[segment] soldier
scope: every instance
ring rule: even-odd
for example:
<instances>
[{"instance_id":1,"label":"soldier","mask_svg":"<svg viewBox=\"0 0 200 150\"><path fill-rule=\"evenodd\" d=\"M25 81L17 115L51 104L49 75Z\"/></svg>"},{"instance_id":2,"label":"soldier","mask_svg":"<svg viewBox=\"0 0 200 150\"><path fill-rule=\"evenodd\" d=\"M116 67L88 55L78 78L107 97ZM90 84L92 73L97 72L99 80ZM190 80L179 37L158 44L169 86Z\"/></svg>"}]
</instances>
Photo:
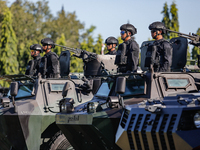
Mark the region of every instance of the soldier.
<instances>
[{"instance_id":1,"label":"soldier","mask_svg":"<svg viewBox=\"0 0 200 150\"><path fill-rule=\"evenodd\" d=\"M116 55L117 53L116 49L115 49L118 44L118 40L114 37L109 37L105 40L106 46L107 44L107 49L109 52L105 54L108 55Z\"/></svg>"},{"instance_id":2,"label":"soldier","mask_svg":"<svg viewBox=\"0 0 200 150\"><path fill-rule=\"evenodd\" d=\"M41 61L40 68L40 72L43 76L43 78L56 78L60 77L60 71L59 58L56 53L52 52L51 49L55 47L55 44L53 40L49 38L46 38L41 40L41 44L44 46L42 47L45 52L45 54Z\"/></svg>"},{"instance_id":3,"label":"soldier","mask_svg":"<svg viewBox=\"0 0 200 150\"><path fill-rule=\"evenodd\" d=\"M123 73L136 71L137 69L138 64L139 60L139 46L137 42L132 38L133 35L137 33L137 29L131 24L124 24L120 27L121 33L121 38L124 42L123 43L119 45L115 62L118 66L118 72L122 72Z\"/></svg>"},{"instance_id":4,"label":"soldier","mask_svg":"<svg viewBox=\"0 0 200 150\"><path fill-rule=\"evenodd\" d=\"M149 25L149 30L151 30L151 35L153 39L155 39L154 43L153 44L156 48L156 52L155 57L157 57L153 59L158 60L156 63L156 60L153 66L155 72L165 72L170 71L170 67L172 64L172 51L173 49L171 45L168 41L163 38L163 34L167 33L166 32L165 28L166 29L165 25L161 22L153 22L153 23Z\"/></svg>"},{"instance_id":5,"label":"soldier","mask_svg":"<svg viewBox=\"0 0 200 150\"><path fill-rule=\"evenodd\" d=\"M42 56L41 58L40 53L42 52L42 48L41 45L37 44L34 44L30 46L31 53L31 57L33 57L33 60L30 60L29 62L25 73L26 75L37 76L37 75L39 71L39 65L41 61Z\"/></svg>"}]
</instances>

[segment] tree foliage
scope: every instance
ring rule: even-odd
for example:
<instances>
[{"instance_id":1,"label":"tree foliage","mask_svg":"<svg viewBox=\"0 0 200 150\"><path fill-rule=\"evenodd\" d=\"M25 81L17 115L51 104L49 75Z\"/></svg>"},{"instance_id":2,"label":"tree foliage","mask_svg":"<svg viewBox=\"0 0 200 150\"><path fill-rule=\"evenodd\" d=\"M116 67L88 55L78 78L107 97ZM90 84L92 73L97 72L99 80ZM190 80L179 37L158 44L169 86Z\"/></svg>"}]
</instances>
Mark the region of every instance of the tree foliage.
<instances>
[{"instance_id":1,"label":"tree foliage","mask_svg":"<svg viewBox=\"0 0 200 150\"><path fill-rule=\"evenodd\" d=\"M176 31L178 32L179 30L178 12L178 10L176 6L175 2L172 3L170 7L170 13L168 7L167 2L164 3L163 11L161 12L163 15L162 23L163 22L165 24L166 28L171 30ZM179 36L175 33L170 32L170 33L165 34L164 37L165 39L169 39Z\"/></svg>"},{"instance_id":2,"label":"tree foliage","mask_svg":"<svg viewBox=\"0 0 200 150\"><path fill-rule=\"evenodd\" d=\"M7 7L5 7L2 12L1 15L1 24L0 33L1 37L0 42L0 74L3 75L14 74L18 74L18 67L17 54L18 56L17 47L17 39L14 31L12 27L12 15L10 11ZM5 84L6 83L1 81L0 83L4 86L8 86Z\"/></svg>"},{"instance_id":3,"label":"tree foliage","mask_svg":"<svg viewBox=\"0 0 200 150\"><path fill-rule=\"evenodd\" d=\"M66 45L66 41L64 33L62 33L60 38L57 38L56 43L56 44L65 46ZM53 51L59 56L64 49L61 47L57 46L51 51Z\"/></svg>"},{"instance_id":4,"label":"tree foliage","mask_svg":"<svg viewBox=\"0 0 200 150\"><path fill-rule=\"evenodd\" d=\"M12 19L11 17L12 15L8 8L4 8L3 17L1 24L1 28L0 33L1 37L0 48L0 73L3 75L13 74L17 74L18 72L18 66L17 57L16 57L18 53L17 50L17 41L15 33L12 27Z\"/></svg>"},{"instance_id":5,"label":"tree foliage","mask_svg":"<svg viewBox=\"0 0 200 150\"><path fill-rule=\"evenodd\" d=\"M163 11L161 12L163 15L162 23L164 23L166 27L166 28L170 29L170 22L171 24L170 19L169 12L167 2L164 4ZM166 39L169 39L169 33L168 33L162 36Z\"/></svg>"},{"instance_id":6,"label":"tree foliage","mask_svg":"<svg viewBox=\"0 0 200 150\"><path fill-rule=\"evenodd\" d=\"M179 31L179 27L178 14L178 10L176 6L175 2L173 2L170 9L171 16L172 16L170 29L174 31L180 32ZM177 37L179 36L175 33L170 32L170 39L176 37Z\"/></svg>"},{"instance_id":7,"label":"tree foliage","mask_svg":"<svg viewBox=\"0 0 200 150\"><path fill-rule=\"evenodd\" d=\"M78 20L75 12L71 13L65 13L64 8L61 8L63 9L59 12L58 13L58 17L55 17L50 24L51 24L51 29L48 33L54 41L57 38L61 37L61 34L64 34L66 41L67 46L70 47L78 47L79 45L79 35L80 37L79 31L83 29L84 28L84 24L83 24Z\"/></svg>"}]
</instances>

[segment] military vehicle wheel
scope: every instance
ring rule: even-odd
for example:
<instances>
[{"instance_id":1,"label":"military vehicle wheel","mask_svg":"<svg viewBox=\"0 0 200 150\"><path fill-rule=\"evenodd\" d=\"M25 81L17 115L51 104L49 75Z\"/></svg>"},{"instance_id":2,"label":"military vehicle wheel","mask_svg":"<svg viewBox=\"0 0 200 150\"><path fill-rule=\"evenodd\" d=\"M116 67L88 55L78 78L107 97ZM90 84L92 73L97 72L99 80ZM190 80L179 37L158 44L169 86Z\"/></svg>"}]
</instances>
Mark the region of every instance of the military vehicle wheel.
<instances>
[{"instance_id":1,"label":"military vehicle wheel","mask_svg":"<svg viewBox=\"0 0 200 150\"><path fill-rule=\"evenodd\" d=\"M46 150L73 150L73 148L69 142L61 131L57 132L49 141L48 144L45 149Z\"/></svg>"}]
</instances>

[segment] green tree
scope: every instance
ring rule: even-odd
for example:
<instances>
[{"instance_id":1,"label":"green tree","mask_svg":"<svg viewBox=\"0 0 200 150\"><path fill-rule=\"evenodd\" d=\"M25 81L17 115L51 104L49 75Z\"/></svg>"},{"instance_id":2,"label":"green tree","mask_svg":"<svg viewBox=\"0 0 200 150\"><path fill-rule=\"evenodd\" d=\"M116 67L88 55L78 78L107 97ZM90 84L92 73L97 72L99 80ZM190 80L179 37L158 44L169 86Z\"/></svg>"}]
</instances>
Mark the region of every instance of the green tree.
<instances>
[{"instance_id":1,"label":"green tree","mask_svg":"<svg viewBox=\"0 0 200 150\"><path fill-rule=\"evenodd\" d=\"M0 25L1 27L1 23L3 19L3 9L7 7L6 2L7 1L1 0L0 1Z\"/></svg>"},{"instance_id":2,"label":"green tree","mask_svg":"<svg viewBox=\"0 0 200 150\"><path fill-rule=\"evenodd\" d=\"M192 50L192 59L196 59L197 61L197 55L200 55L200 48L199 48L195 46L194 46ZM200 36L200 29L199 27L196 34Z\"/></svg>"},{"instance_id":3,"label":"green tree","mask_svg":"<svg viewBox=\"0 0 200 150\"><path fill-rule=\"evenodd\" d=\"M164 16L162 20L162 23L164 23L166 27L166 28L170 29L170 25L171 21L170 19L168 7L167 2L164 4L163 11L161 12ZM169 39L169 33L165 34L162 36L166 39Z\"/></svg>"},{"instance_id":4,"label":"green tree","mask_svg":"<svg viewBox=\"0 0 200 150\"><path fill-rule=\"evenodd\" d=\"M93 52L97 54L101 54L101 50L103 42L102 36L99 34L98 35L97 40L95 45L94 46Z\"/></svg>"},{"instance_id":5,"label":"green tree","mask_svg":"<svg viewBox=\"0 0 200 150\"><path fill-rule=\"evenodd\" d=\"M62 8L61 12L58 12L58 17L54 18L53 21L49 24L51 24L51 31L48 33L54 41L57 37L61 37L62 32L63 33L65 37L66 41L68 47L78 47L80 46L79 42L79 38L80 34L79 35L80 30L84 29L84 25L78 20L77 21L77 17L75 13L76 12L70 13L65 13L64 8Z\"/></svg>"},{"instance_id":6,"label":"green tree","mask_svg":"<svg viewBox=\"0 0 200 150\"><path fill-rule=\"evenodd\" d=\"M62 33L60 38L57 38L56 43L57 44L65 46L66 44L66 40L64 34ZM53 49L51 50L53 51L59 56L63 50L63 48L58 46L57 46Z\"/></svg>"},{"instance_id":7,"label":"green tree","mask_svg":"<svg viewBox=\"0 0 200 150\"><path fill-rule=\"evenodd\" d=\"M179 27L178 14L178 10L176 6L175 2L173 2L170 9L171 16L172 16L170 29L174 31L180 32L179 31ZM170 39L176 37L177 37L179 36L175 33L170 32Z\"/></svg>"},{"instance_id":8,"label":"green tree","mask_svg":"<svg viewBox=\"0 0 200 150\"><path fill-rule=\"evenodd\" d=\"M164 3L163 11L161 12L163 15L162 23L163 22L165 24L166 28L167 28L174 31L179 31L179 27L178 14L178 10L176 6L175 2L172 3L170 7L170 14L169 11L167 3L168 2ZM164 35L165 40L166 39L170 39L176 37L177 37L179 36L175 33L170 32Z\"/></svg>"},{"instance_id":9,"label":"green tree","mask_svg":"<svg viewBox=\"0 0 200 150\"><path fill-rule=\"evenodd\" d=\"M0 42L0 74L3 75L14 74L18 74L18 66L17 57L16 57L18 52L17 51L17 41L15 33L12 27L12 19L11 17L12 15L8 8L4 8L3 10L2 17L0 33L1 37Z\"/></svg>"}]
</instances>

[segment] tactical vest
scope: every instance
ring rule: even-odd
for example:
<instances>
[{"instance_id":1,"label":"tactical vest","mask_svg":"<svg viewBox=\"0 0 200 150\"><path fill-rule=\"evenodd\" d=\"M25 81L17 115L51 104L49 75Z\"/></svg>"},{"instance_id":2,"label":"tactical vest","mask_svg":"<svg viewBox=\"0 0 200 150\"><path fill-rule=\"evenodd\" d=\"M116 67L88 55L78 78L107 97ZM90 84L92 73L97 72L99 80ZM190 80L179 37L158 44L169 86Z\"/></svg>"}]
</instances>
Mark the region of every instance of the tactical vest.
<instances>
[{"instance_id":1,"label":"tactical vest","mask_svg":"<svg viewBox=\"0 0 200 150\"><path fill-rule=\"evenodd\" d=\"M139 54L139 47L137 43L132 39L127 40L129 41L123 43L119 45L117 52L116 58L115 60L115 64L118 65L118 72L120 72L124 73L128 71L133 71L137 69ZM134 49L136 48L138 47L138 49Z\"/></svg>"},{"instance_id":2,"label":"tactical vest","mask_svg":"<svg viewBox=\"0 0 200 150\"><path fill-rule=\"evenodd\" d=\"M152 65L154 67L154 71L157 72L159 71L160 66L162 66L164 62L164 51L163 46L164 42L166 42L170 44L167 40L163 39L161 40L157 41L156 40L153 44L149 45L146 53L145 66L146 67L150 67ZM170 70L170 68L166 68L166 70Z\"/></svg>"},{"instance_id":3,"label":"tactical vest","mask_svg":"<svg viewBox=\"0 0 200 150\"><path fill-rule=\"evenodd\" d=\"M39 71L39 67L41 59L41 56L40 55L36 57L35 56L34 60L30 60L29 62L25 73L26 75L37 76L37 75Z\"/></svg>"},{"instance_id":4,"label":"tactical vest","mask_svg":"<svg viewBox=\"0 0 200 150\"><path fill-rule=\"evenodd\" d=\"M49 53L45 54L41 61L40 66L40 72L43 78L56 78L60 77L60 68L59 59L56 53L50 51Z\"/></svg>"},{"instance_id":5,"label":"tactical vest","mask_svg":"<svg viewBox=\"0 0 200 150\"><path fill-rule=\"evenodd\" d=\"M27 75L31 75L31 76L35 73L34 64L34 60L30 60L27 66L25 74Z\"/></svg>"},{"instance_id":6,"label":"tactical vest","mask_svg":"<svg viewBox=\"0 0 200 150\"><path fill-rule=\"evenodd\" d=\"M47 57L42 57L39 67L39 72L41 73L42 77L42 78L46 78L47 68Z\"/></svg>"}]
</instances>

